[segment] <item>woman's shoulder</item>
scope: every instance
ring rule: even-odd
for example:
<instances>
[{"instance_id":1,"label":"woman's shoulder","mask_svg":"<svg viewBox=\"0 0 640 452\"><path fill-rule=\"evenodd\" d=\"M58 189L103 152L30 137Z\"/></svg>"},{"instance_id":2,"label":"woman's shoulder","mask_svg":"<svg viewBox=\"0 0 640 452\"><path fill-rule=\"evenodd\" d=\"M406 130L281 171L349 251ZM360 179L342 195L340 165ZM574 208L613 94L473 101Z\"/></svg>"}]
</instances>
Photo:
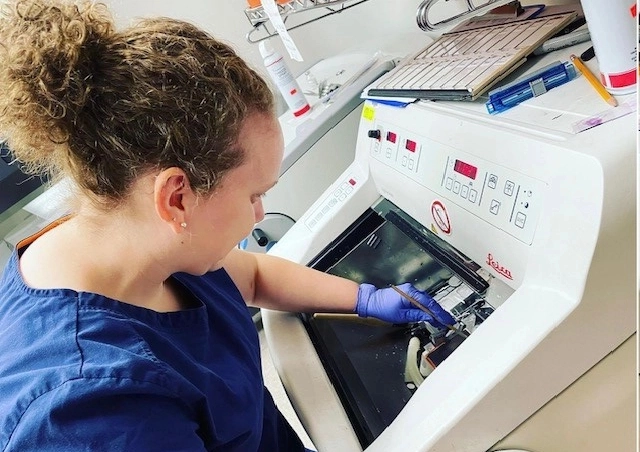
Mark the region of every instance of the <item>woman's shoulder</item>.
<instances>
[{"instance_id":1,"label":"woman's shoulder","mask_svg":"<svg viewBox=\"0 0 640 452\"><path fill-rule=\"evenodd\" d=\"M64 369L63 373L77 374L82 360L75 342L76 324L76 309L75 294L67 289L51 290L33 289L25 285L19 274L17 254L14 252L0 279L0 332L0 361L4 364L0 372L0 386L11 375L31 375L39 369ZM0 394L5 395L5 391L0 389Z\"/></svg>"}]
</instances>

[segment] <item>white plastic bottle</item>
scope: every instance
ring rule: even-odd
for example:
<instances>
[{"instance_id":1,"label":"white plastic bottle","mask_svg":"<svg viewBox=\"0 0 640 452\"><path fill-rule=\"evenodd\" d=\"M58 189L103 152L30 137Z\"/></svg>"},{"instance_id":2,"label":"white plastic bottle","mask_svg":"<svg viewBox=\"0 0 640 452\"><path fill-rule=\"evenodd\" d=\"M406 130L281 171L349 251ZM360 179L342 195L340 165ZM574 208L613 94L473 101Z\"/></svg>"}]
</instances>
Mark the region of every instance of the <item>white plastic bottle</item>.
<instances>
[{"instance_id":1,"label":"white plastic bottle","mask_svg":"<svg viewBox=\"0 0 640 452\"><path fill-rule=\"evenodd\" d=\"M282 55L277 52L268 41L264 40L259 43L259 50L264 62L266 68L285 101L295 117L299 117L309 112L311 108L295 78L290 71L286 64Z\"/></svg>"},{"instance_id":2,"label":"white plastic bottle","mask_svg":"<svg viewBox=\"0 0 640 452\"><path fill-rule=\"evenodd\" d=\"M636 0L580 0L590 34L593 46L598 63L600 75L600 81L611 94L625 94L635 92L637 84L637 71L638 67L637 50L637 30L638 24Z\"/></svg>"}]
</instances>

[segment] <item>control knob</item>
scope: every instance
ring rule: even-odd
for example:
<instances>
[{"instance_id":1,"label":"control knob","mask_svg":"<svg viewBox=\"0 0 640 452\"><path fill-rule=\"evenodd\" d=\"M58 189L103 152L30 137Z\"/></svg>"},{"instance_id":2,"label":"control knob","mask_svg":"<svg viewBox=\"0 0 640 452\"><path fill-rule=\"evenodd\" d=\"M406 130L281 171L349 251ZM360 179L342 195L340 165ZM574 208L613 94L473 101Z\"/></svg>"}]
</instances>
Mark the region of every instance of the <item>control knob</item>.
<instances>
[{"instance_id":1,"label":"control knob","mask_svg":"<svg viewBox=\"0 0 640 452\"><path fill-rule=\"evenodd\" d=\"M381 131L377 129L372 129L367 132L368 137L377 139L379 140L381 136Z\"/></svg>"}]
</instances>

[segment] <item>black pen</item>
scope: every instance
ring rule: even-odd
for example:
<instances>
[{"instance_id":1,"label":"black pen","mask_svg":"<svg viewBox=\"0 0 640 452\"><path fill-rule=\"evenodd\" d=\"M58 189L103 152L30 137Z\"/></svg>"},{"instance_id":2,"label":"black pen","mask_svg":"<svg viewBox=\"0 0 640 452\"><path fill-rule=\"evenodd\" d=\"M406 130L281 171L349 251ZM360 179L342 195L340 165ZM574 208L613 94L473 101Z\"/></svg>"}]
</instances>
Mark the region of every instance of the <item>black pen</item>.
<instances>
[{"instance_id":1,"label":"black pen","mask_svg":"<svg viewBox=\"0 0 640 452\"><path fill-rule=\"evenodd\" d=\"M580 59L583 61L588 61L595 57L595 54L593 46L591 46L580 55Z\"/></svg>"}]
</instances>

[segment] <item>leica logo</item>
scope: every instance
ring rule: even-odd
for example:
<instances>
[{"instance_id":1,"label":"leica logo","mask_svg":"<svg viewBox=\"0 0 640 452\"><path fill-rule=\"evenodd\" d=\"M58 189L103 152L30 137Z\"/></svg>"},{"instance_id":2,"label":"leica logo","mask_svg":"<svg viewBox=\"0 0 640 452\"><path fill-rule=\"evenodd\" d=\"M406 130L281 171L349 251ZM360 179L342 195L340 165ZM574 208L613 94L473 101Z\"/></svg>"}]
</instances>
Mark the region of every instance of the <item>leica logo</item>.
<instances>
[{"instance_id":1,"label":"leica logo","mask_svg":"<svg viewBox=\"0 0 640 452\"><path fill-rule=\"evenodd\" d=\"M511 280L513 279L511 272L506 268L502 266L495 260L494 259L491 253L488 253L486 263L490 266L497 272L507 278Z\"/></svg>"}]
</instances>

